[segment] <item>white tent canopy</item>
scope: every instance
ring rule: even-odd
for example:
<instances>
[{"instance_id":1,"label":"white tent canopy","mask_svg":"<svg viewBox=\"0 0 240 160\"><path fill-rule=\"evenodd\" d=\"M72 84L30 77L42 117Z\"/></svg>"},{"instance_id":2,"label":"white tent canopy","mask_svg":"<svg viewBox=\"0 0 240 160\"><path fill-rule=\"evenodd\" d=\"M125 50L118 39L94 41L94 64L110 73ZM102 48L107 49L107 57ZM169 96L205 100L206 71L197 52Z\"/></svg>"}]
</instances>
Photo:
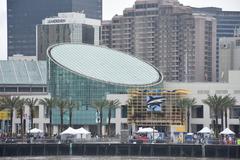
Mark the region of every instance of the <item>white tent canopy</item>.
<instances>
[{"instance_id":1,"label":"white tent canopy","mask_svg":"<svg viewBox=\"0 0 240 160\"><path fill-rule=\"evenodd\" d=\"M78 139L90 139L91 137L91 132L90 132L85 129L81 127L82 128L76 129L78 133L76 137Z\"/></svg>"},{"instance_id":2,"label":"white tent canopy","mask_svg":"<svg viewBox=\"0 0 240 160\"><path fill-rule=\"evenodd\" d=\"M136 132L139 133L153 133L153 128L138 128L140 129ZM155 133L159 131L155 130L154 130Z\"/></svg>"},{"instance_id":3,"label":"white tent canopy","mask_svg":"<svg viewBox=\"0 0 240 160\"><path fill-rule=\"evenodd\" d=\"M78 131L74 129L71 127L70 127L64 131L59 134L62 135L74 135L78 134Z\"/></svg>"},{"instance_id":4,"label":"white tent canopy","mask_svg":"<svg viewBox=\"0 0 240 160\"><path fill-rule=\"evenodd\" d=\"M220 131L221 136L222 134L225 135L234 135L235 133L228 128L224 129L221 133Z\"/></svg>"},{"instance_id":5,"label":"white tent canopy","mask_svg":"<svg viewBox=\"0 0 240 160\"><path fill-rule=\"evenodd\" d=\"M196 133L204 133L202 134L207 133L209 134L214 132L207 127L205 127L203 128L199 131Z\"/></svg>"},{"instance_id":6,"label":"white tent canopy","mask_svg":"<svg viewBox=\"0 0 240 160\"><path fill-rule=\"evenodd\" d=\"M37 133L43 133L43 131L37 128L34 128L30 130L29 129L28 133L36 134Z\"/></svg>"},{"instance_id":7,"label":"white tent canopy","mask_svg":"<svg viewBox=\"0 0 240 160\"><path fill-rule=\"evenodd\" d=\"M78 134L88 134L92 133L88 131L82 127L78 129L76 129L78 132Z\"/></svg>"}]
</instances>

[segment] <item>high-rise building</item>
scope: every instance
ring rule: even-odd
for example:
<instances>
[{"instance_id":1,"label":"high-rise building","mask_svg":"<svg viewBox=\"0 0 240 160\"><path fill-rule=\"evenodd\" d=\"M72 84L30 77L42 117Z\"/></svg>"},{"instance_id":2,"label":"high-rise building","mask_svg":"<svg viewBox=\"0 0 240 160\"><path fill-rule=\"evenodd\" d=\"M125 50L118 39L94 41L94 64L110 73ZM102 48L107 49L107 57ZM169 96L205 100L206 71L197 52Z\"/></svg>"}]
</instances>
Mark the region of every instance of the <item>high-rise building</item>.
<instances>
[{"instance_id":1,"label":"high-rise building","mask_svg":"<svg viewBox=\"0 0 240 160\"><path fill-rule=\"evenodd\" d=\"M86 18L85 14L81 13L71 12L67 12L69 13L58 13L58 17L46 18L43 20L41 25L37 25L36 29L37 41L36 43L37 47L37 56L38 60L46 60L46 52L48 47L57 43L71 42L72 43L83 43L99 45L99 36L101 21L96 19L94 19Z\"/></svg>"},{"instance_id":2,"label":"high-rise building","mask_svg":"<svg viewBox=\"0 0 240 160\"><path fill-rule=\"evenodd\" d=\"M57 15L57 13L62 12L84 12L88 18L93 18L101 20L102 18L102 0L8 0L7 3L8 39L8 55L11 56L14 54L20 54L30 56L36 55L36 31L35 29L37 24L41 24L42 19L53 16Z\"/></svg>"},{"instance_id":3,"label":"high-rise building","mask_svg":"<svg viewBox=\"0 0 240 160\"><path fill-rule=\"evenodd\" d=\"M195 65L192 66L196 67L194 69L195 73L190 74L191 75L193 74L195 76L195 80L199 82L210 81L216 81L216 25L217 23L215 18L208 16L204 14L194 14L193 13L195 22L194 37L194 52L195 62L194 60Z\"/></svg>"},{"instance_id":4,"label":"high-rise building","mask_svg":"<svg viewBox=\"0 0 240 160\"><path fill-rule=\"evenodd\" d=\"M219 71L220 72L219 79L220 81L227 82L229 75L228 77L229 70L240 70L240 49L240 37L227 37L223 38L220 38L219 43L220 44L219 49L219 63L220 61L219 68L220 68Z\"/></svg>"},{"instance_id":5,"label":"high-rise building","mask_svg":"<svg viewBox=\"0 0 240 160\"><path fill-rule=\"evenodd\" d=\"M102 44L118 50L130 53L141 58L157 67L163 72L164 78L167 81L212 81L216 80L213 76L212 72L214 73L212 65L206 58L207 56L214 59L214 50L211 49L215 47L215 40L212 40L209 34L214 37L214 35L216 28L215 19L208 16L193 15L190 7L183 6L176 0L142 0L140 1L136 1L134 6L132 8L128 8L123 11L123 15L116 15L112 18L112 22L102 23L102 28L107 28L110 24L112 29L104 29L102 36ZM204 57L201 62L197 54L202 51L204 51ZM200 25L205 29L197 30L197 25ZM198 65L202 66L202 71L199 72ZM207 35L200 40L198 36ZM106 41L107 37L111 37L111 39Z\"/></svg>"},{"instance_id":6,"label":"high-rise building","mask_svg":"<svg viewBox=\"0 0 240 160\"><path fill-rule=\"evenodd\" d=\"M193 8L193 12L198 13L204 13L214 17L217 19L217 47L216 51L217 56L216 61L216 73L217 81L219 81L219 75L221 75L221 72L219 71L220 67L219 65L220 61L219 56L220 58L219 51L219 39L222 37L233 37L235 28L240 26L240 11L224 11L220 8L208 7L204 7L206 8Z\"/></svg>"},{"instance_id":7,"label":"high-rise building","mask_svg":"<svg viewBox=\"0 0 240 160\"><path fill-rule=\"evenodd\" d=\"M101 45L104 45L110 48L111 48L111 28L112 30L111 23L113 22L109 21L102 21L101 34Z\"/></svg>"}]
</instances>

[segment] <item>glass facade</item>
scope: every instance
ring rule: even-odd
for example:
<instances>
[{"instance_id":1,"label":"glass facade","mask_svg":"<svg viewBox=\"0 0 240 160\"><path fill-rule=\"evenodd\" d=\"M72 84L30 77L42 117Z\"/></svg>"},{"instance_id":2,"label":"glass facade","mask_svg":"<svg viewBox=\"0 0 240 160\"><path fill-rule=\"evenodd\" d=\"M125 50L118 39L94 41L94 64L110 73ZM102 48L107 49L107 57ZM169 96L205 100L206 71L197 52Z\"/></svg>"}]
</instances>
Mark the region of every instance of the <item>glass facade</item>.
<instances>
[{"instance_id":1,"label":"glass facade","mask_svg":"<svg viewBox=\"0 0 240 160\"><path fill-rule=\"evenodd\" d=\"M95 36L95 33L99 33L99 28L84 24L53 24L49 25L38 25L37 28L37 56L38 60L46 60L46 51L49 46L59 43L69 42L74 43L81 43L94 44L96 38L100 38Z\"/></svg>"},{"instance_id":2,"label":"glass facade","mask_svg":"<svg viewBox=\"0 0 240 160\"><path fill-rule=\"evenodd\" d=\"M8 56L11 56L15 54L22 54L28 56L36 55L36 28L35 30L37 24L41 24L42 20L47 17L51 17L56 15L60 12L80 12L84 11L87 18L102 19L102 0L7 0L8 27Z\"/></svg>"},{"instance_id":3,"label":"glass facade","mask_svg":"<svg viewBox=\"0 0 240 160\"><path fill-rule=\"evenodd\" d=\"M72 100L79 103L79 108L74 109L72 121L73 125L96 125L97 121L96 109L92 105L94 101L106 99L106 95L111 94L127 94L129 89L135 88L134 85L122 85L105 81L99 79L91 78L77 72L76 73L77 69L74 71L69 68L67 68L65 63L60 64L59 61L56 62L53 55L52 55L51 59L48 59L48 81L49 91L52 97L68 100ZM60 114L57 108L55 108L53 114L53 124L60 124ZM103 114L104 118L102 123L107 123L107 110L105 110ZM67 111L64 117L64 123L67 124L69 123ZM158 87L159 89L160 83L156 83L152 84L152 88ZM124 77L132 73L127 72L118 76ZM143 86L145 85L139 85L138 88L149 88L149 85ZM102 52L97 52L99 55L99 60L101 60ZM83 49L77 55L81 58L81 52L85 53ZM113 59L117 57L111 56L109 57ZM72 55L69 51L67 56ZM108 74L101 73L103 76ZM118 70L115 70L116 73L119 73ZM98 71L95 71L95 74L98 74ZM49 51L54 50L54 47ZM113 77L117 74L112 74ZM80 61L80 64L84 63ZM122 59L117 59L120 61ZM97 66L100 68L102 66ZM85 62L90 63L92 62Z\"/></svg>"}]
</instances>

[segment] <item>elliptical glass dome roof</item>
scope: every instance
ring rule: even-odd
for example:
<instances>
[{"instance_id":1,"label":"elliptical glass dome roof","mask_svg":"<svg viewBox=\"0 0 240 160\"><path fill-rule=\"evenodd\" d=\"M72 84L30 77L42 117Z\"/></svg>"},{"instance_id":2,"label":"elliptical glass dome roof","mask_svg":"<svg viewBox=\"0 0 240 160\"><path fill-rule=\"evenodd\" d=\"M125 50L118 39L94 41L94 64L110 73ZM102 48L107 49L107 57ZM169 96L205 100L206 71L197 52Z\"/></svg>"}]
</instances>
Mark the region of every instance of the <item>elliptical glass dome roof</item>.
<instances>
[{"instance_id":1,"label":"elliptical glass dome roof","mask_svg":"<svg viewBox=\"0 0 240 160\"><path fill-rule=\"evenodd\" d=\"M156 68L149 64L137 58L119 51L118 51L103 47L81 44L59 44L53 46L48 49L48 55L51 60L58 65L75 73L85 77L105 82L110 83L121 85L135 85L139 86L146 85L155 85L162 81L162 76Z\"/></svg>"}]
</instances>

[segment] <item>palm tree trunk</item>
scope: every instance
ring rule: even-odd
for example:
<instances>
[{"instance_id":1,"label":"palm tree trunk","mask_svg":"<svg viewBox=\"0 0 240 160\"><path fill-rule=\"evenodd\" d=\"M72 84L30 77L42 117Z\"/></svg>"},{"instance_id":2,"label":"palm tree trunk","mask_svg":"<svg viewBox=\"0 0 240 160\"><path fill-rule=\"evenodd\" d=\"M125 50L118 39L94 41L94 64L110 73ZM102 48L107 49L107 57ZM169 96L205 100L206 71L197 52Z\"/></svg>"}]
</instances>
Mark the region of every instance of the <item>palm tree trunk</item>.
<instances>
[{"instance_id":1,"label":"palm tree trunk","mask_svg":"<svg viewBox=\"0 0 240 160\"><path fill-rule=\"evenodd\" d=\"M10 114L10 118L9 131L10 136L12 137L12 133L13 119L13 109L11 109Z\"/></svg>"},{"instance_id":2,"label":"palm tree trunk","mask_svg":"<svg viewBox=\"0 0 240 160\"><path fill-rule=\"evenodd\" d=\"M187 132L189 132L190 128L190 110L188 106L187 111Z\"/></svg>"},{"instance_id":3,"label":"palm tree trunk","mask_svg":"<svg viewBox=\"0 0 240 160\"><path fill-rule=\"evenodd\" d=\"M61 109L60 113L61 123L60 130L62 133L63 129L63 109Z\"/></svg>"},{"instance_id":4,"label":"palm tree trunk","mask_svg":"<svg viewBox=\"0 0 240 160\"><path fill-rule=\"evenodd\" d=\"M223 119L224 115L223 117L224 112L223 114L223 109L221 109L221 130L223 130L224 126L224 121Z\"/></svg>"},{"instance_id":5,"label":"palm tree trunk","mask_svg":"<svg viewBox=\"0 0 240 160\"><path fill-rule=\"evenodd\" d=\"M23 109L20 109L20 118L21 132L21 137L23 140L23 129L24 131L23 124Z\"/></svg>"},{"instance_id":6,"label":"palm tree trunk","mask_svg":"<svg viewBox=\"0 0 240 160\"><path fill-rule=\"evenodd\" d=\"M100 109L100 129L99 130L100 134L99 132L101 138L102 136L102 122L103 118L102 107Z\"/></svg>"},{"instance_id":7,"label":"palm tree trunk","mask_svg":"<svg viewBox=\"0 0 240 160\"><path fill-rule=\"evenodd\" d=\"M225 128L229 127L228 126L228 122L227 117L228 119L227 112L227 108L225 108Z\"/></svg>"},{"instance_id":8,"label":"palm tree trunk","mask_svg":"<svg viewBox=\"0 0 240 160\"><path fill-rule=\"evenodd\" d=\"M33 110L31 108L31 128L30 129L34 128L33 127Z\"/></svg>"},{"instance_id":9,"label":"palm tree trunk","mask_svg":"<svg viewBox=\"0 0 240 160\"><path fill-rule=\"evenodd\" d=\"M50 113L49 119L50 117L50 124L49 133L50 131L49 135L51 138L52 134L52 109L50 107L50 111L49 115Z\"/></svg>"},{"instance_id":10,"label":"palm tree trunk","mask_svg":"<svg viewBox=\"0 0 240 160\"><path fill-rule=\"evenodd\" d=\"M69 108L69 126L72 127L72 108Z\"/></svg>"},{"instance_id":11,"label":"palm tree trunk","mask_svg":"<svg viewBox=\"0 0 240 160\"><path fill-rule=\"evenodd\" d=\"M216 112L215 121L215 125L216 123L215 128L215 135L217 139L218 137L218 116Z\"/></svg>"},{"instance_id":12,"label":"palm tree trunk","mask_svg":"<svg viewBox=\"0 0 240 160\"><path fill-rule=\"evenodd\" d=\"M183 106L181 109L181 123L183 126Z\"/></svg>"},{"instance_id":13,"label":"palm tree trunk","mask_svg":"<svg viewBox=\"0 0 240 160\"><path fill-rule=\"evenodd\" d=\"M110 136L110 127L111 129L110 125L111 123L110 124L111 118L111 108L109 106L108 117L108 136Z\"/></svg>"}]
</instances>

